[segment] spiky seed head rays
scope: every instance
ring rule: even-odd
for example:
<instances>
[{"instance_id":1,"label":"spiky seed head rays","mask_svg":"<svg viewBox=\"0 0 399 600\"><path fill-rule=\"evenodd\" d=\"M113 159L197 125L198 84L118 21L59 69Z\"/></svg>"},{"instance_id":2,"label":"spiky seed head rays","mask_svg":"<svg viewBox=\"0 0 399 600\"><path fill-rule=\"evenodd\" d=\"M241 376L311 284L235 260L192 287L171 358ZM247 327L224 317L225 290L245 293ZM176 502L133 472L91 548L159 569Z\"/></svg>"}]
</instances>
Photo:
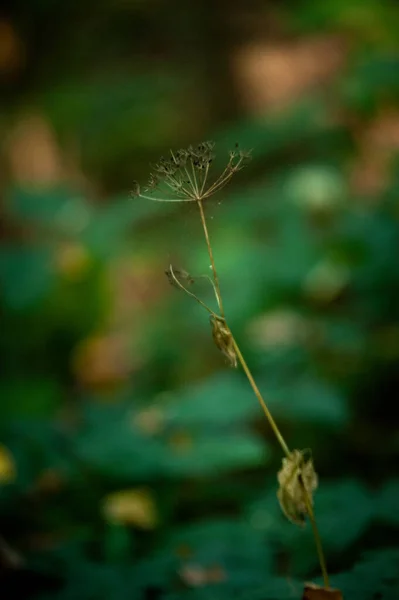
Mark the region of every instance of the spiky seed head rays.
<instances>
[{"instance_id":1,"label":"spiky seed head rays","mask_svg":"<svg viewBox=\"0 0 399 600\"><path fill-rule=\"evenodd\" d=\"M229 159L225 168L217 177L210 177L211 166L215 156L213 151L214 143L210 141L200 143L197 147L190 146L186 149L182 149L175 151L170 151L170 156L166 158L162 157L154 166L148 182L142 190L137 182L133 184L131 195L156 201L173 202L197 201L206 199L219 191L227 185L236 172L242 169L250 159L250 152L239 150L237 145L229 154Z\"/></svg>"}]
</instances>

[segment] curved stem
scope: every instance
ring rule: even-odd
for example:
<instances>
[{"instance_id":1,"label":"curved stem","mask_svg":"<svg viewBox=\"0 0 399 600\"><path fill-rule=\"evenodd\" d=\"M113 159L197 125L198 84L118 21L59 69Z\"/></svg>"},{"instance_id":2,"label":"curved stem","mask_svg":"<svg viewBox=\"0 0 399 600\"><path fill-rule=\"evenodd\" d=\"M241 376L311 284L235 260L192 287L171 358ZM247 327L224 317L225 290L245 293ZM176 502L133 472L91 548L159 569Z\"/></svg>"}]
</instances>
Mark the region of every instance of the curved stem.
<instances>
[{"instance_id":1,"label":"curved stem","mask_svg":"<svg viewBox=\"0 0 399 600\"><path fill-rule=\"evenodd\" d=\"M161 202L191 202L195 200L195 198L188 197L186 198L160 198L149 196L144 194L140 194L140 198L147 199L152 201Z\"/></svg>"},{"instance_id":2,"label":"curved stem","mask_svg":"<svg viewBox=\"0 0 399 600\"><path fill-rule=\"evenodd\" d=\"M199 298L193 293L191 292L184 286L181 283L177 278L174 273L172 265L170 265L170 272L176 284L188 295L192 297L204 308L214 317L217 317L216 313L211 309Z\"/></svg>"}]
</instances>

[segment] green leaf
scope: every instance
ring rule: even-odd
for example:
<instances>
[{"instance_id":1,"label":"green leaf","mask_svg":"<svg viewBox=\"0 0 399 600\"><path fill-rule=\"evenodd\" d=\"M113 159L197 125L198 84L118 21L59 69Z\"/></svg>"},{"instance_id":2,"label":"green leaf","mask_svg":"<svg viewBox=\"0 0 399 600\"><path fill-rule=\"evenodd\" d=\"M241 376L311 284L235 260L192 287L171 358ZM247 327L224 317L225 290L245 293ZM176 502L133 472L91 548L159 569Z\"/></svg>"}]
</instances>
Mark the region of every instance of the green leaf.
<instances>
[{"instance_id":1,"label":"green leaf","mask_svg":"<svg viewBox=\"0 0 399 600\"><path fill-rule=\"evenodd\" d=\"M167 543L166 552L175 553L182 547L187 549L189 558L181 560L180 570L184 573L184 566L194 565L202 569L219 567L223 576L217 585L217 589L229 588L236 591L252 588L263 583L270 573L272 566L272 553L266 537L260 532L238 519L232 520L227 519L223 520L209 520L191 525L179 530L171 535ZM208 586L212 586L211 582L208 582Z\"/></svg>"},{"instance_id":2,"label":"green leaf","mask_svg":"<svg viewBox=\"0 0 399 600\"><path fill-rule=\"evenodd\" d=\"M231 370L225 370L209 378L197 385L189 387L173 395L173 402L166 405L166 418L174 425L179 426L196 427L208 425L214 427L220 425L239 424L259 414L259 408L256 399L247 382L237 373Z\"/></svg>"},{"instance_id":3,"label":"green leaf","mask_svg":"<svg viewBox=\"0 0 399 600\"><path fill-rule=\"evenodd\" d=\"M167 472L176 475L195 476L209 474L209 475L237 469L258 467L264 465L269 456L269 450L259 438L252 434L219 431L211 435L194 435L187 440L187 446L182 448L176 447L176 451L170 450L164 457L163 463Z\"/></svg>"},{"instance_id":4,"label":"green leaf","mask_svg":"<svg viewBox=\"0 0 399 600\"><path fill-rule=\"evenodd\" d=\"M399 596L399 573L398 569L399 559L399 549L391 548L387 548L365 553L362 558L349 572L340 574L332 578L332 584L342 590L345 598L356 600L373 600L377 599L388 600L396 600Z\"/></svg>"},{"instance_id":5,"label":"green leaf","mask_svg":"<svg viewBox=\"0 0 399 600\"><path fill-rule=\"evenodd\" d=\"M78 455L95 469L107 477L126 478L132 480L151 477L162 472L163 452L164 448L160 441L140 434L135 427L132 421L132 417L127 410L120 407L109 410L91 407L85 426L77 437L75 450Z\"/></svg>"},{"instance_id":6,"label":"green leaf","mask_svg":"<svg viewBox=\"0 0 399 600\"><path fill-rule=\"evenodd\" d=\"M309 375L303 375L302 377L294 378L291 382L276 384L272 387L268 385L268 381L264 380L264 386L262 386L262 377L260 381L261 389L265 389L265 395L268 400L268 405L277 419L291 420L295 422L305 422L318 423L330 426L339 427L347 423L349 418L348 409L345 397L341 394L337 388L316 378Z\"/></svg>"},{"instance_id":7,"label":"green leaf","mask_svg":"<svg viewBox=\"0 0 399 600\"><path fill-rule=\"evenodd\" d=\"M375 514L378 519L386 523L394 525L399 525L399 479L392 479L386 483L376 496L376 503Z\"/></svg>"}]
</instances>

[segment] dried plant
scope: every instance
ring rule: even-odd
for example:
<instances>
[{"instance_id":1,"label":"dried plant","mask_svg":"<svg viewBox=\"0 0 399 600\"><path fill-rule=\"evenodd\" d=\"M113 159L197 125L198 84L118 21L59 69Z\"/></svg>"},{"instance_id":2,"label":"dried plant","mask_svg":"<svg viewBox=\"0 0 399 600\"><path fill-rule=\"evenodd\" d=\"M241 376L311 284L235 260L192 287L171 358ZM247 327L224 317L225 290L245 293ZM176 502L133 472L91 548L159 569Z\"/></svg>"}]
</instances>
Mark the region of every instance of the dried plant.
<instances>
[{"instance_id":1,"label":"dried plant","mask_svg":"<svg viewBox=\"0 0 399 600\"><path fill-rule=\"evenodd\" d=\"M170 265L166 273L171 284L184 292L195 300L209 313L213 339L218 349L223 353L231 367L235 368L240 364L283 451L282 467L278 474L279 488L277 494L282 510L289 520L298 525L303 525L307 517L311 523L326 592L331 591L324 555L313 509L313 493L317 487L318 480L311 458L305 459L305 451L295 450L291 451L274 420L230 329L226 320L219 279L215 264L204 208L204 201L227 185L235 174L245 166L250 159L250 152L239 150L238 146L231 152L225 169L217 177L211 177L214 144L208 141L192 147L171 152L169 159L161 158L150 177L147 186L142 190L136 181L133 187L132 196L162 202L197 202L200 218L212 269L212 277L207 277L213 288L219 312L213 310L193 292L188 289L197 279L183 270L179 270Z\"/></svg>"}]
</instances>

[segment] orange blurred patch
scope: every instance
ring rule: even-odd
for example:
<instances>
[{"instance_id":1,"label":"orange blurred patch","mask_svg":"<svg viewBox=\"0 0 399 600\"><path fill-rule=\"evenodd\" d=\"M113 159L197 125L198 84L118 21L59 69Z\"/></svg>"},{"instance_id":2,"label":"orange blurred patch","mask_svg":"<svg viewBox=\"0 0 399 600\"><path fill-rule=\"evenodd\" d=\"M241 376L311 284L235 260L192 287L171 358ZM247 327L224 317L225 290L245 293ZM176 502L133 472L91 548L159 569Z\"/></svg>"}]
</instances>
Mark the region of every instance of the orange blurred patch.
<instances>
[{"instance_id":1,"label":"orange blurred patch","mask_svg":"<svg viewBox=\"0 0 399 600\"><path fill-rule=\"evenodd\" d=\"M54 185L63 180L65 175L63 159L53 131L47 119L41 113L27 115L19 121L10 134L5 148L12 177L17 182L23 185L46 186Z\"/></svg>"},{"instance_id":2,"label":"orange blurred patch","mask_svg":"<svg viewBox=\"0 0 399 600\"><path fill-rule=\"evenodd\" d=\"M84 340L76 349L72 362L73 369L78 380L86 387L99 389L113 389L126 381L133 369L132 360L130 356L128 340L127 335L110 333L95 335Z\"/></svg>"},{"instance_id":3,"label":"orange blurred patch","mask_svg":"<svg viewBox=\"0 0 399 600\"><path fill-rule=\"evenodd\" d=\"M346 45L339 36L320 36L292 42L271 43L263 40L254 41L240 48L233 57L233 68L243 102L250 113L261 114L268 109L283 108L311 89L325 83L334 76L344 64L346 55Z\"/></svg>"},{"instance_id":4,"label":"orange blurred patch","mask_svg":"<svg viewBox=\"0 0 399 600\"><path fill-rule=\"evenodd\" d=\"M11 76L21 68L24 62L25 54L22 42L12 24L8 20L2 19L0 21L0 73L3 78L8 78Z\"/></svg>"},{"instance_id":5,"label":"orange blurred patch","mask_svg":"<svg viewBox=\"0 0 399 600\"><path fill-rule=\"evenodd\" d=\"M358 156L352 167L351 178L351 186L355 193L370 195L377 195L383 190L389 178L390 174L391 161L394 155L399 152L399 111L387 108L382 110L375 120L368 126L361 125L357 138L359 151Z\"/></svg>"}]
</instances>

